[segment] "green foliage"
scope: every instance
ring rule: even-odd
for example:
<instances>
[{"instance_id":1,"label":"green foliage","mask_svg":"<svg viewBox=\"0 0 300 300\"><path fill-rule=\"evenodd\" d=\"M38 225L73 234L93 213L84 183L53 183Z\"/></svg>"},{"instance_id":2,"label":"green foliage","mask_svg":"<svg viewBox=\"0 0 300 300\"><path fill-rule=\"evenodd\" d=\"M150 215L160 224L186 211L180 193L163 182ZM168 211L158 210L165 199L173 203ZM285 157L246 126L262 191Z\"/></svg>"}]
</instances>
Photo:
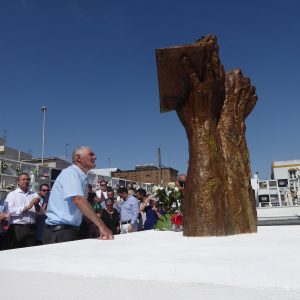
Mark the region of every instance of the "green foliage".
<instances>
[{"instance_id":1,"label":"green foliage","mask_svg":"<svg viewBox=\"0 0 300 300\"><path fill-rule=\"evenodd\" d=\"M171 221L171 214L165 214L167 215L162 215L158 220L156 225L155 225L154 229L162 231L171 231L173 225Z\"/></svg>"},{"instance_id":2,"label":"green foliage","mask_svg":"<svg viewBox=\"0 0 300 300\"><path fill-rule=\"evenodd\" d=\"M154 229L164 231L172 231L174 226L172 218L173 215L181 212L182 208L183 200L183 195L174 182L170 182L167 187L158 186L154 186L153 191L155 198L159 198L157 203L157 207L161 210L165 212L165 214L161 216L158 220L156 225L155 225Z\"/></svg>"},{"instance_id":3,"label":"green foliage","mask_svg":"<svg viewBox=\"0 0 300 300\"><path fill-rule=\"evenodd\" d=\"M163 210L170 214L172 214L178 211L181 211L182 207L183 196L181 192L176 188L170 187L169 187L162 189L158 188L156 192L156 197L160 198L159 199L158 204L158 208Z\"/></svg>"}]
</instances>

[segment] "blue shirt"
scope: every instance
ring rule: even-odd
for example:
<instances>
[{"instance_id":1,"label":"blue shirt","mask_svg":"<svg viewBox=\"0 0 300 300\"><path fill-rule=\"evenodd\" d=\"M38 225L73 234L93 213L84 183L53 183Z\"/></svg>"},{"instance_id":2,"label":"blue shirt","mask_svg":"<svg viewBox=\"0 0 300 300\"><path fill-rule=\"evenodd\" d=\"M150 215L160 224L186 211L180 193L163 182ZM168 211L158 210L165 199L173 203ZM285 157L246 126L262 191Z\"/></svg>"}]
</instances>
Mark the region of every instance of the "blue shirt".
<instances>
[{"instance_id":1,"label":"blue shirt","mask_svg":"<svg viewBox=\"0 0 300 300\"><path fill-rule=\"evenodd\" d=\"M139 213L139 202L134 196L130 195L129 195L126 200L123 204L121 208L121 222L131 221L130 222L131 224L135 224L137 221Z\"/></svg>"},{"instance_id":2,"label":"blue shirt","mask_svg":"<svg viewBox=\"0 0 300 300\"><path fill-rule=\"evenodd\" d=\"M75 165L72 165L62 171L56 180L51 190L46 214L47 218L46 220L46 224L51 225L66 224L64 225L80 226L82 219L82 214L78 207L73 203L73 197L78 196L86 196L87 176L80 168Z\"/></svg>"},{"instance_id":3,"label":"blue shirt","mask_svg":"<svg viewBox=\"0 0 300 300\"><path fill-rule=\"evenodd\" d=\"M148 205L150 206L146 206L145 210L144 210L146 214L146 219L144 225L144 230L148 230L153 229L156 224L158 220L158 218L157 214L152 208L152 206ZM164 215L166 212L162 210L159 210L159 213L162 215Z\"/></svg>"},{"instance_id":4,"label":"blue shirt","mask_svg":"<svg viewBox=\"0 0 300 300\"><path fill-rule=\"evenodd\" d=\"M5 199L0 199L0 213L2 213L6 211L7 211L7 203L3 200ZM0 234L3 232L1 224L1 221L0 224ZM1 240L1 236L0 238ZM1 245L1 241L0 243Z\"/></svg>"},{"instance_id":5,"label":"blue shirt","mask_svg":"<svg viewBox=\"0 0 300 300\"><path fill-rule=\"evenodd\" d=\"M3 200L5 199L0 199L0 213L1 213L5 211L7 210L5 209L7 205L7 203Z\"/></svg>"},{"instance_id":6,"label":"blue shirt","mask_svg":"<svg viewBox=\"0 0 300 300\"><path fill-rule=\"evenodd\" d=\"M40 241L44 240L43 239L43 235L45 224L45 222L46 216L40 212L39 214L36 214L36 239ZM48 193L45 198L40 197L40 204L41 208L45 203L48 203L49 196L50 194Z\"/></svg>"}]
</instances>

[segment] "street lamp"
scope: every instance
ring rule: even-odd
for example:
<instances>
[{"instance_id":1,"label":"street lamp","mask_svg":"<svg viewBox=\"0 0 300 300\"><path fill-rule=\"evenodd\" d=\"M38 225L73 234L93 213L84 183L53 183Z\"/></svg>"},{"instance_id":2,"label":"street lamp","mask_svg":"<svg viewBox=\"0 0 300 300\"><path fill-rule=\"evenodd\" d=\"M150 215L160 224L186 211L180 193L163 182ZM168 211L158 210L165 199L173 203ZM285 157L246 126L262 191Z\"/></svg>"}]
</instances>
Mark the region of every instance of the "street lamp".
<instances>
[{"instance_id":1,"label":"street lamp","mask_svg":"<svg viewBox=\"0 0 300 300\"><path fill-rule=\"evenodd\" d=\"M41 162L43 166L44 160L44 152L45 136L45 124L46 112L47 108L46 106L42 106L41 109L43 113L43 121L42 136L42 159L41 157L42 161Z\"/></svg>"},{"instance_id":2,"label":"street lamp","mask_svg":"<svg viewBox=\"0 0 300 300\"><path fill-rule=\"evenodd\" d=\"M71 145L68 143L66 143L66 152L65 157L66 155L66 161L68 161L68 147Z\"/></svg>"}]
</instances>

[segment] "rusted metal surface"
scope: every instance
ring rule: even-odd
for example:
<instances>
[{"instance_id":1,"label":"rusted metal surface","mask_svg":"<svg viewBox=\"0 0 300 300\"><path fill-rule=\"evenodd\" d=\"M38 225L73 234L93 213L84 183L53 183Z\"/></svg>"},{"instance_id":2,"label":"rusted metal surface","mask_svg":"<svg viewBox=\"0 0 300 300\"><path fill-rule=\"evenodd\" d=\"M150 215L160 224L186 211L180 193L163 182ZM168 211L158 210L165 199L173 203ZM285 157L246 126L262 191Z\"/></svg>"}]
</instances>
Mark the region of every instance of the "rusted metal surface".
<instances>
[{"instance_id":1,"label":"rusted metal surface","mask_svg":"<svg viewBox=\"0 0 300 300\"><path fill-rule=\"evenodd\" d=\"M174 46L176 47L157 49L156 52L156 57L159 83L160 105L160 111L165 112L175 110L178 104L184 102L190 88L183 66L181 62L183 57L188 57L195 67L196 73L201 74L202 64L201 60L204 50L202 45L194 44L192 45Z\"/></svg>"},{"instance_id":2,"label":"rusted metal surface","mask_svg":"<svg viewBox=\"0 0 300 300\"><path fill-rule=\"evenodd\" d=\"M237 70L225 74L223 66L219 60L217 40L215 36L209 35L191 45L180 46L164 49L157 49L157 59L161 112L176 110L178 116L186 131L189 147L189 161L183 209L184 221L184 235L191 236L225 235L250 232L256 232L256 210L250 184L250 165L245 136L245 119L252 110L257 100L254 87L251 86L249 79L243 77L241 71Z\"/></svg>"}]
</instances>

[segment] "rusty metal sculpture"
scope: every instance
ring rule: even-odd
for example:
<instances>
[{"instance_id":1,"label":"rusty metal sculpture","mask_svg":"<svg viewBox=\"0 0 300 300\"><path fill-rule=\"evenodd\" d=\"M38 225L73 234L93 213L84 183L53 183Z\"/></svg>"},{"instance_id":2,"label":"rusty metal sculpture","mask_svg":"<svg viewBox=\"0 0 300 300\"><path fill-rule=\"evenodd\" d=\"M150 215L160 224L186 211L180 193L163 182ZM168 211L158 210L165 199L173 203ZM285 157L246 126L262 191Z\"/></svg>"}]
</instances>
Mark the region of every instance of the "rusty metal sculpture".
<instances>
[{"instance_id":1,"label":"rusty metal sculpture","mask_svg":"<svg viewBox=\"0 0 300 300\"><path fill-rule=\"evenodd\" d=\"M160 49L156 50L159 83L161 112L176 110L178 116L186 131L189 148L189 163L183 208L184 224L184 236L214 236L256 232L256 213L254 197L250 183L250 164L245 135L245 120L254 107L257 100L255 89L250 83L250 79L244 78L240 70L234 70L225 74L224 69L219 60L217 40L215 36L209 35L191 45Z\"/></svg>"}]
</instances>

